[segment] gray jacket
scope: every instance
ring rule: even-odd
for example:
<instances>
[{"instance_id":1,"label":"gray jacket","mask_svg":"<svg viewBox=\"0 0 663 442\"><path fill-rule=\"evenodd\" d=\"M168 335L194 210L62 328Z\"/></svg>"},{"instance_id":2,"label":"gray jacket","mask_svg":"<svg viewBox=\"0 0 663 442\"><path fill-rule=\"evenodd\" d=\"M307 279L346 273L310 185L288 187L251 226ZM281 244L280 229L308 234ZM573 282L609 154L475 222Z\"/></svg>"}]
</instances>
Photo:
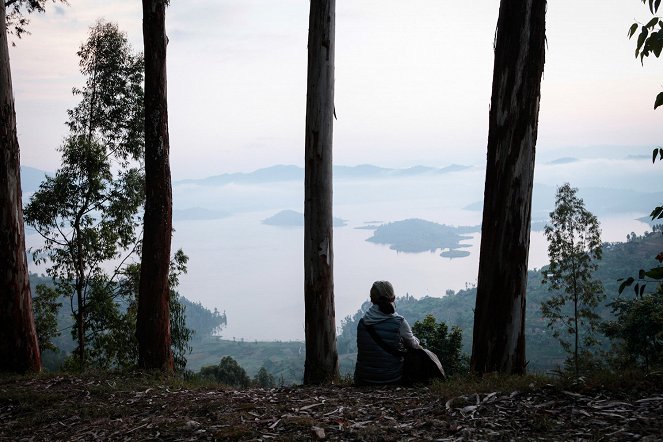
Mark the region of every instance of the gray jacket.
<instances>
[{"instance_id":1,"label":"gray jacket","mask_svg":"<svg viewBox=\"0 0 663 442\"><path fill-rule=\"evenodd\" d=\"M357 332L357 343L358 351L354 377L356 385L397 383L401 380L403 368L403 358L391 354L378 345L365 327L372 326L381 339L390 347L404 351L405 347L412 348L420 348L418 339L413 336L410 326L402 316L396 313L386 314L380 311L378 305L373 305L366 313L358 325Z\"/></svg>"}]
</instances>

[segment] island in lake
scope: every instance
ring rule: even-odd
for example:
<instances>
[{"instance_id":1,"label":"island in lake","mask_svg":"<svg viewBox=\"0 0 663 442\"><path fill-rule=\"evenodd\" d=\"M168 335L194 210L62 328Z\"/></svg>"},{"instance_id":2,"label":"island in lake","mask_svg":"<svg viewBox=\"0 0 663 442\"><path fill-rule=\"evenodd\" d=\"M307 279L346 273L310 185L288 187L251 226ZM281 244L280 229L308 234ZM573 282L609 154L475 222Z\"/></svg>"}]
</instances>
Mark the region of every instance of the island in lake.
<instances>
[{"instance_id":1,"label":"island in lake","mask_svg":"<svg viewBox=\"0 0 663 442\"><path fill-rule=\"evenodd\" d=\"M262 224L263 224L281 227L304 227L304 214L293 210L283 210L268 218L262 220ZM333 222L333 227L342 227L346 225L346 220L334 217Z\"/></svg>"},{"instance_id":2,"label":"island in lake","mask_svg":"<svg viewBox=\"0 0 663 442\"><path fill-rule=\"evenodd\" d=\"M469 256L469 252L461 249L471 246L460 242L473 238L467 234L479 232L481 226L450 226L420 219L408 219L381 225L374 230L373 236L366 240L371 242L389 245L392 250L409 253L417 253L442 249L440 256L451 258L459 258Z\"/></svg>"}]
</instances>

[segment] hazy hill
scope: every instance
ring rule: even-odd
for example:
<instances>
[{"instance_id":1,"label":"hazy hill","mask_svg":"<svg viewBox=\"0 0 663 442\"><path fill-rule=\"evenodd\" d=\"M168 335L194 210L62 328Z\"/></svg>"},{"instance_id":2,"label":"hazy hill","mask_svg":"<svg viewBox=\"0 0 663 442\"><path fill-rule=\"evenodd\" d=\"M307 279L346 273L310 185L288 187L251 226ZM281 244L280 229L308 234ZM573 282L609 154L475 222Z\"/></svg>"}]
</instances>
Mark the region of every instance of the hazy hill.
<instances>
[{"instance_id":1,"label":"hazy hill","mask_svg":"<svg viewBox=\"0 0 663 442\"><path fill-rule=\"evenodd\" d=\"M226 173L200 179L191 179L176 181L173 185L193 184L211 186L220 186L232 183L237 184L245 184L266 183L288 181L304 181L304 169L298 166L290 165L276 165L250 172ZM425 175L442 174L460 171L471 168L470 166L456 165L455 164L442 168L437 168L422 166L418 166L402 169L385 168L373 165L366 164L354 166L346 166L338 165L333 167L334 179L375 179Z\"/></svg>"},{"instance_id":2,"label":"hazy hill","mask_svg":"<svg viewBox=\"0 0 663 442\"><path fill-rule=\"evenodd\" d=\"M47 172L39 169L28 166L21 166L21 187L23 193L31 193L37 190L41 182L46 178Z\"/></svg>"},{"instance_id":3,"label":"hazy hill","mask_svg":"<svg viewBox=\"0 0 663 442\"><path fill-rule=\"evenodd\" d=\"M199 343L207 340L213 336L220 334L223 327L228 323L225 312L221 313L216 309L211 311L198 302L193 302L181 295L178 300L185 306L185 320L186 326L194 331L190 344L194 347ZM53 342L58 349L58 352L47 351L42 354L44 366L50 370L58 369L66 356L76 348L71 332L73 324L70 299L64 297L57 300L62 304L57 314L58 328L61 332L60 336L54 337ZM49 286L53 285L51 278L30 273L29 278L32 295L36 294L35 287L40 284Z\"/></svg>"},{"instance_id":4,"label":"hazy hill","mask_svg":"<svg viewBox=\"0 0 663 442\"><path fill-rule=\"evenodd\" d=\"M616 213L633 212L648 213L663 200L663 192L644 192L622 188L586 187L581 187L577 196L583 199L588 210L598 216L612 215ZM545 221L554 207L554 201L557 187L535 183L533 191L532 210L532 221ZM465 210L481 211L483 207L483 201L477 201L464 207Z\"/></svg>"},{"instance_id":5,"label":"hazy hill","mask_svg":"<svg viewBox=\"0 0 663 442\"><path fill-rule=\"evenodd\" d=\"M182 297L186 306L187 326L196 330L192 353L188 357L188 369L198 371L202 366L216 364L225 356L233 356L247 371L252 377L263 365L277 380L288 384L301 382L305 355L303 342L264 342L222 339L213 335L225 321L225 313L211 312L199 304L192 303ZM617 296L618 278L636 275L641 268L649 268L657 263L653 258L663 249L663 234L651 233L625 243L606 243L596 276L603 281L608 298L601 307L601 314L606 317L610 316L610 309L605 305ZM416 299L408 295L397 299L397 310L412 324L430 314L452 326L457 325L463 329L464 351L470 353L474 305L477 288L469 287L457 292L450 291L442 298L427 297ZM540 314L539 306L549 295L547 288L541 284L541 271L533 270L528 273L527 316L526 328L528 368L533 371L547 371L562 363L565 356L558 343L552 336ZM353 316L344 318L338 338L339 359L342 373L348 374L353 371L356 354L356 325L364 310L370 306L366 302ZM68 330L72 320L68 312L68 300L63 300L64 305L60 312L60 328L65 330L55 343L67 352L74 347ZM31 283L49 283L51 279L31 275ZM56 355L46 355L46 362L52 365L58 361ZM632 296L628 290L621 296Z\"/></svg>"},{"instance_id":6,"label":"hazy hill","mask_svg":"<svg viewBox=\"0 0 663 442\"><path fill-rule=\"evenodd\" d=\"M637 275L639 269L653 267L658 263L653 259L663 248L663 236L659 233L652 233L625 243L604 243L604 253L595 276L603 282L607 298L600 307L600 312L603 317L611 317L611 312L607 304L617 296L618 279ZM542 278L539 270L530 270L528 274L526 329L528 368L535 371L543 371L551 369L563 362L565 355L558 343L553 337L540 313L540 303L549 297L549 290L541 282ZM464 347L465 352L470 353L476 288L472 287L455 293L450 292L443 298L426 297L417 300L409 295L396 300L397 311L412 324L430 314L450 325L457 325L463 329ZM344 318L342 330L338 337L339 352L349 354L356 353L356 326L364 311L371 306L367 301L354 316ZM629 290L620 296L629 297L633 294Z\"/></svg>"}]
</instances>

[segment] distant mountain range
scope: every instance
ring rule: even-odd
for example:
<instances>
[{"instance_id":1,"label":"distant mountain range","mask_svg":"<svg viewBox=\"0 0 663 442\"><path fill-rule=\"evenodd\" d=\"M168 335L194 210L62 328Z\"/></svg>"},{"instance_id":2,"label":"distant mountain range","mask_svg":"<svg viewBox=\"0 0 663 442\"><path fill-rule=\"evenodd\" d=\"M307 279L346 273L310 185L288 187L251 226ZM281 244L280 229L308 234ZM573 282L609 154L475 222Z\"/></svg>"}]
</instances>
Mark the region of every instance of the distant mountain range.
<instances>
[{"instance_id":1,"label":"distant mountain range","mask_svg":"<svg viewBox=\"0 0 663 442\"><path fill-rule=\"evenodd\" d=\"M46 175L51 173L45 171L28 166L21 166L21 185L23 193L31 193L37 190L42 181L45 179Z\"/></svg>"},{"instance_id":2,"label":"distant mountain range","mask_svg":"<svg viewBox=\"0 0 663 442\"><path fill-rule=\"evenodd\" d=\"M555 160L549 162L546 164L553 165L568 164L577 162L580 161L576 158L572 157L562 157L564 158L559 158Z\"/></svg>"},{"instance_id":3,"label":"distant mountain range","mask_svg":"<svg viewBox=\"0 0 663 442\"><path fill-rule=\"evenodd\" d=\"M579 196L584 199L587 208L598 216L616 213L633 212L648 212L663 201L663 192L656 191L655 185L651 187L652 191L632 190L628 178L618 181L612 181L604 187L585 186L580 188ZM304 168L293 165L276 165L250 172L228 173L203 178L174 181L174 187L190 185L210 187L222 187L229 184L249 184L300 182L303 186L304 176ZM353 166L334 166L334 180L343 181L376 180L395 178L429 178L470 170L473 166L453 164L442 168L419 166L405 168L386 168L368 164ZM223 218L237 211L232 208L235 201L220 205L216 202L208 205L205 201L196 203L202 207L175 208L174 218L180 220L210 220ZM533 227L536 231L540 229L554 206L555 186L537 183L534 187L534 194L532 211ZM49 172L28 166L21 166L22 189L25 201L39 186ZM583 160L570 156L564 156L550 161L545 164L560 167ZM482 211L483 202L479 200L462 207L466 210ZM285 220L272 220L276 225ZM223 210L216 209L224 206ZM260 209L264 206L258 205Z\"/></svg>"},{"instance_id":4,"label":"distant mountain range","mask_svg":"<svg viewBox=\"0 0 663 442\"><path fill-rule=\"evenodd\" d=\"M598 187L584 187L579 189L578 195L585 203L586 208L596 215L600 216L628 212L649 212L663 201L663 192L654 192L648 193L627 189L604 188ZM534 230L542 230L543 226L540 222L548 219L549 213L554 207L556 187L540 184L535 184L533 194L532 217ZM483 211L483 201L477 201L464 207L463 210Z\"/></svg>"},{"instance_id":5,"label":"distant mountain range","mask_svg":"<svg viewBox=\"0 0 663 442\"><path fill-rule=\"evenodd\" d=\"M175 181L173 185L181 185L192 184L210 186L220 186L232 183L239 184L247 184L288 181L304 181L304 168L292 165L276 165L246 173L226 173L200 179L190 179ZM443 168L438 168L422 166L417 166L401 169L386 168L365 164L356 166L333 166L334 179L376 179L445 174L462 171L472 167L453 164Z\"/></svg>"}]
</instances>

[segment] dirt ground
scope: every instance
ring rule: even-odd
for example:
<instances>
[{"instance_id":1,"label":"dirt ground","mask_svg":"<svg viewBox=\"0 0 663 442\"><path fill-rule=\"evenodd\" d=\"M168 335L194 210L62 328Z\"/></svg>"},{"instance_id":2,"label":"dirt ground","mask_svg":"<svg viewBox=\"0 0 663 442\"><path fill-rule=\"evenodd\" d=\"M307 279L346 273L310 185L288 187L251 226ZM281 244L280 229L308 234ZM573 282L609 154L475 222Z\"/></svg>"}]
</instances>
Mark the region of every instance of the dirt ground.
<instances>
[{"instance_id":1,"label":"dirt ground","mask_svg":"<svg viewBox=\"0 0 663 442\"><path fill-rule=\"evenodd\" d=\"M87 378L69 376L0 377L0 440L17 441L166 440L170 441L225 440L363 440L367 441L474 440L588 440L596 441L663 440L663 386L659 379L643 388L570 390L545 384L518 391L498 391L449 396L439 389L424 387L402 388L358 388L350 386L292 387L235 390L206 386L193 387L171 382L143 381L119 376Z\"/></svg>"}]
</instances>

